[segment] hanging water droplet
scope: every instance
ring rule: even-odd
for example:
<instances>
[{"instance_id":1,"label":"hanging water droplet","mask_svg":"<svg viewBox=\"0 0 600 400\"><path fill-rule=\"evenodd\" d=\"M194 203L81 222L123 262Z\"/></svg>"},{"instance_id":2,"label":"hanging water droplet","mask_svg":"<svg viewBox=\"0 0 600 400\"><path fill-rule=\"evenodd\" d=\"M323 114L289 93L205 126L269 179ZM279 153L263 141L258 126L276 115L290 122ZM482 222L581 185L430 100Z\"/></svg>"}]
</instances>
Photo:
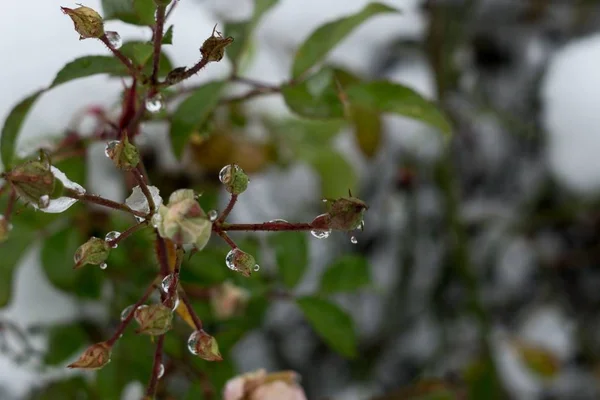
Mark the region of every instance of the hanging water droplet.
<instances>
[{"instance_id":1,"label":"hanging water droplet","mask_svg":"<svg viewBox=\"0 0 600 400\"><path fill-rule=\"evenodd\" d=\"M164 107L165 106L163 98L161 94L157 93L151 97L147 98L145 103L145 107L148 112L153 113L157 113L161 111Z\"/></svg>"},{"instance_id":2,"label":"hanging water droplet","mask_svg":"<svg viewBox=\"0 0 600 400\"><path fill-rule=\"evenodd\" d=\"M232 270L237 270L237 269L234 263L235 254L235 250L238 250L236 249L231 249L226 256L225 262L227 267Z\"/></svg>"},{"instance_id":3,"label":"hanging water droplet","mask_svg":"<svg viewBox=\"0 0 600 400\"><path fill-rule=\"evenodd\" d=\"M174 278L173 274L168 274L170 275L165 276L161 283L161 289L164 291L162 292L168 293L171 286L173 284Z\"/></svg>"},{"instance_id":4,"label":"hanging water droplet","mask_svg":"<svg viewBox=\"0 0 600 400\"><path fill-rule=\"evenodd\" d=\"M364 220L361 220L360 223L360 227L361 231L364 231L365 225L365 224Z\"/></svg>"},{"instance_id":5,"label":"hanging water droplet","mask_svg":"<svg viewBox=\"0 0 600 400\"><path fill-rule=\"evenodd\" d=\"M218 212L215 210L211 210L208 212L208 216L211 222L213 222L217 220L218 216Z\"/></svg>"},{"instance_id":6,"label":"hanging water droplet","mask_svg":"<svg viewBox=\"0 0 600 400\"><path fill-rule=\"evenodd\" d=\"M256 264L253 269L256 273L258 270L259 272L260 268L259 264Z\"/></svg>"},{"instance_id":7,"label":"hanging water droplet","mask_svg":"<svg viewBox=\"0 0 600 400\"><path fill-rule=\"evenodd\" d=\"M134 309L134 305L130 305L123 309L120 316L121 321L124 321Z\"/></svg>"},{"instance_id":8,"label":"hanging water droplet","mask_svg":"<svg viewBox=\"0 0 600 400\"><path fill-rule=\"evenodd\" d=\"M280 224L278 223L284 224L288 224L289 222L283 219L272 219L274 220L270 220L269 223L273 223Z\"/></svg>"},{"instance_id":9,"label":"hanging water droplet","mask_svg":"<svg viewBox=\"0 0 600 400\"><path fill-rule=\"evenodd\" d=\"M350 239L351 243L353 244L357 244L358 242L357 238L354 236L353 235Z\"/></svg>"},{"instance_id":10,"label":"hanging water droplet","mask_svg":"<svg viewBox=\"0 0 600 400\"><path fill-rule=\"evenodd\" d=\"M311 232L312 236L318 239L325 239L329 237L331 233L331 230L311 230Z\"/></svg>"},{"instance_id":11,"label":"hanging water droplet","mask_svg":"<svg viewBox=\"0 0 600 400\"><path fill-rule=\"evenodd\" d=\"M112 31L105 31L106 35L110 43L114 48L119 49L122 45L122 40L118 32Z\"/></svg>"},{"instance_id":12,"label":"hanging water droplet","mask_svg":"<svg viewBox=\"0 0 600 400\"><path fill-rule=\"evenodd\" d=\"M107 267L107 263L101 263L99 266L99 267L101 270L105 270Z\"/></svg>"},{"instance_id":13,"label":"hanging water droplet","mask_svg":"<svg viewBox=\"0 0 600 400\"><path fill-rule=\"evenodd\" d=\"M229 178L228 178L231 174L231 165L226 165L220 170L219 175L219 179L221 183L227 183L227 182Z\"/></svg>"},{"instance_id":14,"label":"hanging water droplet","mask_svg":"<svg viewBox=\"0 0 600 400\"><path fill-rule=\"evenodd\" d=\"M108 242L115 240L120 237L121 233L117 231L112 231L108 233L107 233L105 237L105 241ZM113 248L117 248L119 244L115 243L110 246Z\"/></svg>"},{"instance_id":15,"label":"hanging water droplet","mask_svg":"<svg viewBox=\"0 0 600 400\"><path fill-rule=\"evenodd\" d=\"M159 366L159 368L157 378L160 379L163 377L165 370L164 365L161 363Z\"/></svg>"},{"instance_id":16,"label":"hanging water droplet","mask_svg":"<svg viewBox=\"0 0 600 400\"><path fill-rule=\"evenodd\" d=\"M200 336L200 332L198 331L194 331L189 337L187 342L188 350L194 355L198 355L197 344L199 340Z\"/></svg>"},{"instance_id":17,"label":"hanging water droplet","mask_svg":"<svg viewBox=\"0 0 600 400\"><path fill-rule=\"evenodd\" d=\"M105 153L106 157L111 158L111 156L113 152L116 147L120 142L121 141L115 140L108 142L105 147Z\"/></svg>"}]
</instances>

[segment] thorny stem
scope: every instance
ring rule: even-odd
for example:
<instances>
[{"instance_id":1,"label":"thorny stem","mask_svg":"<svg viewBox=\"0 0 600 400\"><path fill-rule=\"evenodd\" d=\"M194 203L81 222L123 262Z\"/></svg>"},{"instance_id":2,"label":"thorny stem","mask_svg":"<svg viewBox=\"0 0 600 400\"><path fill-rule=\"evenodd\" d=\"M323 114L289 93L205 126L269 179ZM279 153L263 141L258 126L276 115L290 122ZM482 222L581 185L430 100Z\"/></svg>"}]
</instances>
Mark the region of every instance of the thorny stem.
<instances>
[{"instance_id":1,"label":"thorny stem","mask_svg":"<svg viewBox=\"0 0 600 400\"><path fill-rule=\"evenodd\" d=\"M7 205L5 210L4 217L4 218L8 224L10 220L12 212L17 196L16 192L14 188L11 188L11 191L9 196Z\"/></svg>"},{"instance_id":2,"label":"thorny stem","mask_svg":"<svg viewBox=\"0 0 600 400\"><path fill-rule=\"evenodd\" d=\"M140 223L132 226L123 232L116 238L112 240L108 241L109 246L114 247L114 246L119 244L119 243L139 230L140 230L148 225L147 221L144 221Z\"/></svg>"},{"instance_id":3,"label":"thorny stem","mask_svg":"<svg viewBox=\"0 0 600 400\"><path fill-rule=\"evenodd\" d=\"M117 329L111 338L106 341L106 344L111 347L112 347L121 336L124 331L133 318L136 310L140 306L146 301L155 288L154 281L147 289L139 300L133 305L132 309L125 319L121 322Z\"/></svg>"},{"instance_id":4,"label":"thorny stem","mask_svg":"<svg viewBox=\"0 0 600 400\"><path fill-rule=\"evenodd\" d=\"M154 32L154 44L153 63L153 67L152 74L150 80L151 84L154 85L157 83L157 78L159 69L159 65L163 35L164 23L166 18L165 15L166 10L166 6L157 6L156 13L156 22Z\"/></svg>"},{"instance_id":5,"label":"thorny stem","mask_svg":"<svg viewBox=\"0 0 600 400\"><path fill-rule=\"evenodd\" d=\"M122 53L116 48L112 44L108 38L106 34L105 34L98 39L103 42L116 57L126 66L130 73L134 77L138 77L139 73L130 60Z\"/></svg>"},{"instance_id":6,"label":"thorny stem","mask_svg":"<svg viewBox=\"0 0 600 400\"><path fill-rule=\"evenodd\" d=\"M154 214L156 207L154 201L147 185L144 177L140 170L137 167L132 170L134 176L147 200L149 208L149 215Z\"/></svg>"},{"instance_id":7,"label":"thorny stem","mask_svg":"<svg viewBox=\"0 0 600 400\"><path fill-rule=\"evenodd\" d=\"M66 197L69 197L80 201L85 202L101 205L105 207L123 211L134 215L140 217L144 218L147 216L146 213L134 210L125 204L106 199L100 196L88 194L86 193L82 194L72 189L66 189L64 193Z\"/></svg>"},{"instance_id":8,"label":"thorny stem","mask_svg":"<svg viewBox=\"0 0 600 400\"><path fill-rule=\"evenodd\" d=\"M154 354L154 359L151 378L146 391L146 397L154 398L155 393L157 384L159 379L159 375L162 363L162 357L165 334L162 335L158 336L155 353Z\"/></svg>"},{"instance_id":9,"label":"thorny stem","mask_svg":"<svg viewBox=\"0 0 600 400\"><path fill-rule=\"evenodd\" d=\"M223 223L230 213L234 207L236 203L238 198L238 194L232 194L229 202L225 209L217 221L217 225Z\"/></svg>"},{"instance_id":10,"label":"thorny stem","mask_svg":"<svg viewBox=\"0 0 600 400\"><path fill-rule=\"evenodd\" d=\"M179 294L181 300L185 305L192 319L197 330L199 331L203 329L203 325L202 322L198 316L193 309L190 301L185 291L181 290Z\"/></svg>"},{"instance_id":11,"label":"thorny stem","mask_svg":"<svg viewBox=\"0 0 600 400\"><path fill-rule=\"evenodd\" d=\"M160 82L155 85L156 88L163 88L168 87L187 79L194 75L207 65L209 61L209 57L204 57L192 67L184 71L180 79L176 82L171 83L165 82Z\"/></svg>"}]
</instances>

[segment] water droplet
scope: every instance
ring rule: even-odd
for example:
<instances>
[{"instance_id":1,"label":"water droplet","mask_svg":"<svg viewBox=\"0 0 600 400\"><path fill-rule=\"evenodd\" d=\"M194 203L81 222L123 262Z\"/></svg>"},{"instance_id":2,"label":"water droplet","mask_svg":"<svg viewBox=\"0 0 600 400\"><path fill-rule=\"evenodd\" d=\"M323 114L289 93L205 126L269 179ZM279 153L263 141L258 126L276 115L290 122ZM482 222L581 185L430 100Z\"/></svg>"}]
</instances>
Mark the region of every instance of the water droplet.
<instances>
[{"instance_id":1,"label":"water droplet","mask_svg":"<svg viewBox=\"0 0 600 400\"><path fill-rule=\"evenodd\" d=\"M169 274L162 280L161 285L161 290L162 288L163 292L168 293L169 289L170 289L172 284L173 284L174 278L173 274Z\"/></svg>"},{"instance_id":2,"label":"water droplet","mask_svg":"<svg viewBox=\"0 0 600 400\"><path fill-rule=\"evenodd\" d=\"M253 269L256 273L258 270L259 272L260 268L259 264L256 264Z\"/></svg>"},{"instance_id":3,"label":"water droplet","mask_svg":"<svg viewBox=\"0 0 600 400\"><path fill-rule=\"evenodd\" d=\"M361 220L360 223L360 227L361 231L364 231L365 225L365 224L364 220Z\"/></svg>"},{"instance_id":4,"label":"water droplet","mask_svg":"<svg viewBox=\"0 0 600 400\"><path fill-rule=\"evenodd\" d=\"M289 222L283 219L272 219L274 220L270 220L269 223L274 223L278 224L279 223L284 224L288 224Z\"/></svg>"},{"instance_id":5,"label":"water droplet","mask_svg":"<svg viewBox=\"0 0 600 400\"><path fill-rule=\"evenodd\" d=\"M124 321L134 309L134 305L130 305L123 309L120 316L121 321Z\"/></svg>"},{"instance_id":6,"label":"water droplet","mask_svg":"<svg viewBox=\"0 0 600 400\"><path fill-rule=\"evenodd\" d=\"M164 365L161 363L159 366L159 368L157 378L160 379L163 377L165 370Z\"/></svg>"},{"instance_id":7,"label":"water droplet","mask_svg":"<svg viewBox=\"0 0 600 400\"><path fill-rule=\"evenodd\" d=\"M163 303L163 305L169 308L174 311L176 310L180 302L179 297L177 294L178 293L175 293L172 298L166 299Z\"/></svg>"},{"instance_id":8,"label":"water droplet","mask_svg":"<svg viewBox=\"0 0 600 400\"><path fill-rule=\"evenodd\" d=\"M322 198L322 201L323 203L327 203L328 200L324 198L323 200Z\"/></svg>"},{"instance_id":9,"label":"water droplet","mask_svg":"<svg viewBox=\"0 0 600 400\"><path fill-rule=\"evenodd\" d=\"M218 216L218 212L215 210L211 210L208 212L208 216L211 222L213 222L217 220Z\"/></svg>"},{"instance_id":10,"label":"water droplet","mask_svg":"<svg viewBox=\"0 0 600 400\"><path fill-rule=\"evenodd\" d=\"M159 92L153 96L146 99L145 106L146 110L151 113L157 113L159 112L164 108L165 104L162 96Z\"/></svg>"},{"instance_id":11,"label":"water droplet","mask_svg":"<svg viewBox=\"0 0 600 400\"><path fill-rule=\"evenodd\" d=\"M357 244L358 242L357 238L354 236L353 235L350 239L351 243L353 244Z\"/></svg>"},{"instance_id":12,"label":"water droplet","mask_svg":"<svg viewBox=\"0 0 600 400\"><path fill-rule=\"evenodd\" d=\"M223 184L227 184L230 180L233 173L232 168L232 166L235 171L239 171L242 169L236 164L230 164L225 166L220 170L219 175L219 179Z\"/></svg>"},{"instance_id":13,"label":"water droplet","mask_svg":"<svg viewBox=\"0 0 600 400\"><path fill-rule=\"evenodd\" d=\"M111 158L112 155L116 146L121 142L117 140L113 140L113 141L108 142L105 147L105 153L106 157Z\"/></svg>"},{"instance_id":14,"label":"water droplet","mask_svg":"<svg viewBox=\"0 0 600 400\"><path fill-rule=\"evenodd\" d=\"M117 231L112 231L108 233L107 233L105 237L105 241L107 242L112 241L120 237L121 233ZM113 248L117 248L118 246L118 244L116 243L111 246Z\"/></svg>"},{"instance_id":15,"label":"water droplet","mask_svg":"<svg viewBox=\"0 0 600 400\"><path fill-rule=\"evenodd\" d=\"M198 355L197 346L198 340L199 342L200 332L198 331L194 331L189 337L187 342L188 350L194 355Z\"/></svg>"},{"instance_id":16,"label":"water droplet","mask_svg":"<svg viewBox=\"0 0 600 400\"><path fill-rule=\"evenodd\" d=\"M331 233L331 230L311 230L311 232L312 236L318 239L325 239L329 237Z\"/></svg>"},{"instance_id":17,"label":"water droplet","mask_svg":"<svg viewBox=\"0 0 600 400\"><path fill-rule=\"evenodd\" d=\"M101 263L99 266L101 270L105 270L107 267L107 263Z\"/></svg>"},{"instance_id":18,"label":"water droplet","mask_svg":"<svg viewBox=\"0 0 600 400\"><path fill-rule=\"evenodd\" d=\"M122 40L118 32L112 31L105 31L106 35L110 43L114 48L119 49L122 45Z\"/></svg>"},{"instance_id":19,"label":"water droplet","mask_svg":"<svg viewBox=\"0 0 600 400\"><path fill-rule=\"evenodd\" d=\"M235 254L237 249L231 249L226 256L225 262L228 268L235 271L237 269L234 263Z\"/></svg>"}]
</instances>

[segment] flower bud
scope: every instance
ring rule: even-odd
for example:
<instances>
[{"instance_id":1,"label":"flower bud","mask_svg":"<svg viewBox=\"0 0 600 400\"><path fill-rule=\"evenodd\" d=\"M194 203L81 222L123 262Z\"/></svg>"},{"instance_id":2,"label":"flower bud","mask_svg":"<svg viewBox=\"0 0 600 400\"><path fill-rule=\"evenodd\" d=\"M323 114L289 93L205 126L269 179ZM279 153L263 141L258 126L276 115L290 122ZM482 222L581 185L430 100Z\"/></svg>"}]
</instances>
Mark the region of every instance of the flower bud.
<instances>
[{"instance_id":1,"label":"flower bud","mask_svg":"<svg viewBox=\"0 0 600 400\"><path fill-rule=\"evenodd\" d=\"M102 343L97 343L87 348L83 354L79 358L76 362L72 363L67 366L68 368L89 369L99 369L103 367L110 362L110 358L111 348L106 342L100 342Z\"/></svg>"},{"instance_id":2,"label":"flower bud","mask_svg":"<svg viewBox=\"0 0 600 400\"><path fill-rule=\"evenodd\" d=\"M51 170L50 162L45 153L41 152L39 160L32 160L19 165L14 168L6 174L6 179L11 182L20 198L29 203L32 203L40 208L46 207L50 197L56 197L63 190L63 185L55 177Z\"/></svg>"},{"instance_id":3,"label":"flower bud","mask_svg":"<svg viewBox=\"0 0 600 400\"><path fill-rule=\"evenodd\" d=\"M109 244L104 240L92 236L88 241L79 247L75 253L74 258L75 265L73 269L77 269L87 264L98 265L103 264L109 256L111 248Z\"/></svg>"},{"instance_id":4,"label":"flower bud","mask_svg":"<svg viewBox=\"0 0 600 400\"><path fill-rule=\"evenodd\" d=\"M197 330L191 334L188 340L188 348L191 353L207 361L222 361L222 357L219 351L218 344L215 338L209 335L204 330Z\"/></svg>"},{"instance_id":5,"label":"flower bud","mask_svg":"<svg viewBox=\"0 0 600 400\"><path fill-rule=\"evenodd\" d=\"M330 201L331 205L328 213L330 216L330 228L334 230L350 231L362 227L364 213L368 208L367 204L358 198L352 197L341 197L343 198L335 199Z\"/></svg>"},{"instance_id":6,"label":"flower bud","mask_svg":"<svg viewBox=\"0 0 600 400\"><path fill-rule=\"evenodd\" d=\"M114 163L116 167L124 171L128 171L136 167L140 160L139 153L136 147L129 142L127 135L126 134L122 141L113 141L108 143L106 147L105 153Z\"/></svg>"},{"instance_id":7,"label":"flower bud","mask_svg":"<svg viewBox=\"0 0 600 400\"><path fill-rule=\"evenodd\" d=\"M302 388L298 383L299 377L294 371L283 371L269 374L263 369L242 375L229 380L226 384L223 393L223 400L306 400L306 396Z\"/></svg>"},{"instance_id":8,"label":"flower bud","mask_svg":"<svg viewBox=\"0 0 600 400\"><path fill-rule=\"evenodd\" d=\"M236 164L233 164L224 166L219 173L219 179L225 186L227 191L232 194L238 195L244 192L247 188L249 180L245 172Z\"/></svg>"},{"instance_id":9,"label":"flower bud","mask_svg":"<svg viewBox=\"0 0 600 400\"><path fill-rule=\"evenodd\" d=\"M213 289L211 296L211 304L213 312L217 319L224 320L241 313L247 304L250 297L248 291L244 290L228 281Z\"/></svg>"},{"instance_id":10,"label":"flower bud","mask_svg":"<svg viewBox=\"0 0 600 400\"><path fill-rule=\"evenodd\" d=\"M225 49L228 45L232 43L234 39L231 37L224 38L220 32L216 31L216 24L210 37L205 40L201 48L200 49L203 59L208 59L208 62L214 61L218 62L223 58ZM217 36L214 36L216 32Z\"/></svg>"},{"instance_id":11,"label":"flower bud","mask_svg":"<svg viewBox=\"0 0 600 400\"><path fill-rule=\"evenodd\" d=\"M165 81L168 85L172 85L182 81L185 76L186 67L177 67L168 73L165 79Z\"/></svg>"},{"instance_id":12,"label":"flower bud","mask_svg":"<svg viewBox=\"0 0 600 400\"><path fill-rule=\"evenodd\" d=\"M192 244L199 250L203 249L210 238L212 231L212 223L195 198L194 190L186 189L181 189L172 193L167 206L162 205L159 209L158 217L154 221L161 237L170 239L177 244Z\"/></svg>"},{"instance_id":13,"label":"flower bud","mask_svg":"<svg viewBox=\"0 0 600 400\"><path fill-rule=\"evenodd\" d=\"M255 260L253 256L243 251L238 248L234 248L227 254L225 262L228 268L235 271L240 273L248 278L250 276L253 270L258 269Z\"/></svg>"},{"instance_id":14,"label":"flower bud","mask_svg":"<svg viewBox=\"0 0 600 400\"><path fill-rule=\"evenodd\" d=\"M12 229L12 224L3 216L5 215L0 215L0 243L1 243L7 240L9 236L9 233Z\"/></svg>"},{"instance_id":15,"label":"flower bud","mask_svg":"<svg viewBox=\"0 0 600 400\"><path fill-rule=\"evenodd\" d=\"M135 333L156 336L161 335L170 330L172 325L173 313L171 309L161 304L155 304L148 306L140 306L135 310L134 317L140 326Z\"/></svg>"},{"instance_id":16,"label":"flower bud","mask_svg":"<svg viewBox=\"0 0 600 400\"><path fill-rule=\"evenodd\" d=\"M105 34L103 24L103 19L96 11L91 8L83 6L73 9L61 7L61 10L71 18L74 23L75 29L80 35L80 40L88 38L100 38Z\"/></svg>"}]
</instances>

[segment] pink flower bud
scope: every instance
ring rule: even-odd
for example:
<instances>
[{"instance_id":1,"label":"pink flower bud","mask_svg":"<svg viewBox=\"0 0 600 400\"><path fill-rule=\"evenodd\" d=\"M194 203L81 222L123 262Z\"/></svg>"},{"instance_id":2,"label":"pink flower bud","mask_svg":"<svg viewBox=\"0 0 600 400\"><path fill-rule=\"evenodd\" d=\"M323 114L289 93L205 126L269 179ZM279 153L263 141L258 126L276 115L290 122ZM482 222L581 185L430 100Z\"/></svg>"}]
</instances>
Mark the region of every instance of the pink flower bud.
<instances>
[{"instance_id":1,"label":"pink flower bud","mask_svg":"<svg viewBox=\"0 0 600 400\"><path fill-rule=\"evenodd\" d=\"M298 383L298 375L292 371L284 371L270 374L266 374L265 370L260 370L239 376L228 381L224 389L223 396L223 400L306 400L306 396L302 388Z\"/></svg>"},{"instance_id":2,"label":"pink flower bud","mask_svg":"<svg viewBox=\"0 0 600 400\"><path fill-rule=\"evenodd\" d=\"M240 313L245 307L249 298L249 293L245 290L229 282L225 282L213 290L211 294L211 303L213 311L217 319L224 320Z\"/></svg>"}]
</instances>

